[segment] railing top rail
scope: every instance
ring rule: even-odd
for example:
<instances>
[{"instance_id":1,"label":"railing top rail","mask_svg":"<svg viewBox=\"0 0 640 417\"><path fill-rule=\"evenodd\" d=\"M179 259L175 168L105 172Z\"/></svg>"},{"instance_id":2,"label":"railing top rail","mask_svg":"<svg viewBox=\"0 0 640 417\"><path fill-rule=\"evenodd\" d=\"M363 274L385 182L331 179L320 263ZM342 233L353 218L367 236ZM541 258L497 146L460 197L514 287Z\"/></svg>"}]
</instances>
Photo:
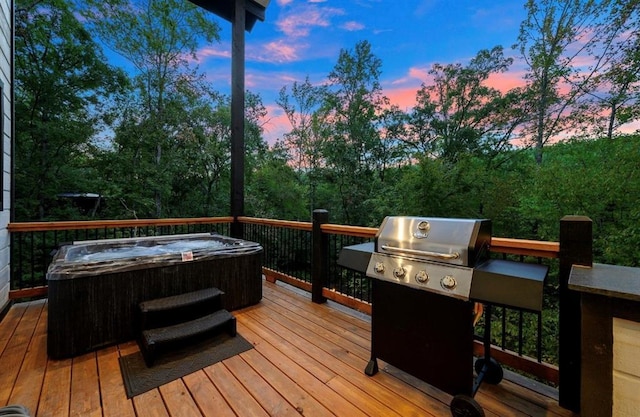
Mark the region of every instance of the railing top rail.
<instances>
[{"instance_id":1,"label":"railing top rail","mask_svg":"<svg viewBox=\"0 0 640 417\"><path fill-rule=\"evenodd\" d=\"M367 238L374 238L377 232L378 232L378 228L365 227L353 226L349 226L333 224L321 224L321 230L325 233L333 234L337 234L360 237Z\"/></svg>"},{"instance_id":2,"label":"railing top rail","mask_svg":"<svg viewBox=\"0 0 640 417\"><path fill-rule=\"evenodd\" d=\"M8 228L9 232L28 232L41 231L64 230L90 229L128 227L159 226L184 225L201 224L229 223L233 222L233 217L204 217L200 218L179 218L157 219L136 219L114 220L74 221L34 222L25 222L9 223Z\"/></svg>"},{"instance_id":3,"label":"railing top rail","mask_svg":"<svg viewBox=\"0 0 640 417\"><path fill-rule=\"evenodd\" d=\"M233 222L233 217L203 217L199 218L140 219L80 221L30 222L9 223L8 228L9 232L26 232L87 229L130 227L159 226L228 223ZM499 253L509 253L547 258L557 258L559 254L559 243L555 242L493 237L491 243L491 251ZM379 228L342 225L326 223L321 225L321 229L324 233L335 234L366 238L374 238ZM289 221L241 216L237 220L246 224L258 224L290 228L308 231L312 230L312 222Z\"/></svg>"},{"instance_id":4,"label":"railing top rail","mask_svg":"<svg viewBox=\"0 0 640 417\"><path fill-rule=\"evenodd\" d=\"M286 227L295 229L311 231L312 229L312 222L289 221L273 219L257 218L241 216L237 218L239 222L247 224L256 224L273 226L280 227Z\"/></svg>"},{"instance_id":5,"label":"railing top rail","mask_svg":"<svg viewBox=\"0 0 640 417\"><path fill-rule=\"evenodd\" d=\"M559 242L529 240L508 238L492 237L490 251L498 253L506 253L547 258L557 258L559 253ZM324 233L335 234L367 238L374 238L379 228L351 226L332 224L322 224L321 229Z\"/></svg>"},{"instance_id":6,"label":"railing top rail","mask_svg":"<svg viewBox=\"0 0 640 417\"><path fill-rule=\"evenodd\" d=\"M533 256L545 258L558 258L560 250L559 242L545 241L539 241L522 239L502 238L493 237L491 241L491 246L490 250L493 252Z\"/></svg>"}]
</instances>

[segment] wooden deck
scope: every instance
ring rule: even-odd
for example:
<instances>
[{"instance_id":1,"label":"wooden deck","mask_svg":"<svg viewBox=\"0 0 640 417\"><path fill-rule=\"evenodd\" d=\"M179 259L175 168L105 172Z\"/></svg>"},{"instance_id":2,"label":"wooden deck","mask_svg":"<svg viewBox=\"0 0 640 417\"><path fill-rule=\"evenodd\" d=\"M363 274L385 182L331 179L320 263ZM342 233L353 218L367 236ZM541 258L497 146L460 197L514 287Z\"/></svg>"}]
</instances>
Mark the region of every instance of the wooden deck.
<instances>
[{"instance_id":1,"label":"wooden deck","mask_svg":"<svg viewBox=\"0 0 640 417\"><path fill-rule=\"evenodd\" d=\"M347 416L450 416L448 405L452 397L381 362L381 372L369 378L362 372L369 358L370 324L365 320L327 305L313 304L308 297L265 281L263 301L259 305L235 312L239 333L254 344L255 348L131 399L126 398L117 358L138 350L134 341L66 360L48 360L46 353L47 304L45 300L14 305L0 324L0 406L17 403L25 405L37 416L180 416ZM488 416L574 416L560 407L555 399L505 379L497 386L484 384L476 397Z\"/></svg>"}]
</instances>

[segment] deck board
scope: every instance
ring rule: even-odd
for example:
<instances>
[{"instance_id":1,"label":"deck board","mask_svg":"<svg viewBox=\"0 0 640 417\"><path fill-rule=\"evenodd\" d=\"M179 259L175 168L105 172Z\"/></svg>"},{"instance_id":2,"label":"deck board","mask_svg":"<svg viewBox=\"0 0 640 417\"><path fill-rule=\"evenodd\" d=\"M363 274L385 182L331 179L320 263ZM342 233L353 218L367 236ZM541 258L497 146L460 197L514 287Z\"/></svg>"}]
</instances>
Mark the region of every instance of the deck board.
<instances>
[{"instance_id":1,"label":"deck board","mask_svg":"<svg viewBox=\"0 0 640 417\"><path fill-rule=\"evenodd\" d=\"M26 352L8 402L12 404L22 404L28 408L33 409L37 408L41 389L47 364L46 339L47 310L43 308L34 312L39 311L36 327Z\"/></svg>"},{"instance_id":2,"label":"deck board","mask_svg":"<svg viewBox=\"0 0 640 417\"><path fill-rule=\"evenodd\" d=\"M235 414L222 395L211 382L204 371L199 371L183 377L184 382L202 413L206 417L235 417Z\"/></svg>"},{"instance_id":3,"label":"deck board","mask_svg":"<svg viewBox=\"0 0 640 417\"><path fill-rule=\"evenodd\" d=\"M97 352L98 369L100 382L100 393L103 405L103 417L135 417L135 414L132 401L126 398L126 393L119 365L119 352L116 346L112 346L101 350Z\"/></svg>"},{"instance_id":4,"label":"deck board","mask_svg":"<svg viewBox=\"0 0 640 417\"><path fill-rule=\"evenodd\" d=\"M28 303L20 303L12 307L0 323L0 354L4 351L6 347L14 333L21 319L28 307Z\"/></svg>"},{"instance_id":5,"label":"deck board","mask_svg":"<svg viewBox=\"0 0 640 417\"><path fill-rule=\"evenodd\" d=\"M29 408L34 416L169 417L183 416L228 417L305 416L309 417L376 416L450 416L449 405L451 396L381 361L379 373L370 378L362 372L370 356L370 321L358 314L348 314L327 304L313 304L308 296L276 284L265 282L263 301L258 305L234 312L239 333L254 345L253 349L127 400L117 358L139 351L136 342L128 342L69 359L53 360L46 357L46 331L47 309L45 300L14 305L0 324L0 407L9 403L22 403ZM575 417L573 413L560 407L555 399L541 392L534 392L521 382L504 381L496 386L484 384L476 397L488 417L520 416L547 417Z\"/></svg>"},{"instance_id":6,"label":"deck board","mask_svg":"<svg viewBox=\"0 0 640 417\"><path fill-rule=\"evenodd\" d=\"M35 332L37 324L45 304L44 302L40 301L29 304L20 319L13 333L7 343L2 353L1 362L2 373L0 371L0 406L8 404L10 398L14 388L30 344Z\"/></svg>"},{"instance_id":7,"label":"deck board","mask_svg":"<svg viewBox=\"0 0 640 417\"><path fill-rule=\"evenodd\" d=\"M163 399L171 416L192 416L199 415L200 412L194 399L188 394L188 390L183 380L181 379L177 379L161 386L159 389Z\"/></svg>"},{"instance_id":8,"label":"deck board","mask_svg":"<svg viewBox=\"0 0 640 417\"><path fill-rule=\"evenodd\" d=\"M97 352L90 352L72 359L70 408L69 415L72 417L89 416L101 417L102 413L97 361Z\"/></svg>"},{"instance_id":9,"label":"deck board","mask_svg":"<svg viewBox=\"0 0 640 417\"><path fill-rule=\"evenodd\" d=\"M260 374L268 377L271 386L283 395L286 400L297 410L306 416L313 417L331 417L336 416L326 407L325 407L297 384L276 366L255 350L251 350L240 354L243 358L254 370Z\"/></svg>"},{"instance_id":10,"label":"deck board","mask_svg":"<svg viewBox=\"0 0 640 417\"><path fill-rule=\"evenodd\" d=\"M49 360L48 362L39 403L37 410L37 414L43 416L65 416L69 414L72 359L65 359L63 360ZM35 409L29 408L33 411Z\"/></svg>"}]
</instances>

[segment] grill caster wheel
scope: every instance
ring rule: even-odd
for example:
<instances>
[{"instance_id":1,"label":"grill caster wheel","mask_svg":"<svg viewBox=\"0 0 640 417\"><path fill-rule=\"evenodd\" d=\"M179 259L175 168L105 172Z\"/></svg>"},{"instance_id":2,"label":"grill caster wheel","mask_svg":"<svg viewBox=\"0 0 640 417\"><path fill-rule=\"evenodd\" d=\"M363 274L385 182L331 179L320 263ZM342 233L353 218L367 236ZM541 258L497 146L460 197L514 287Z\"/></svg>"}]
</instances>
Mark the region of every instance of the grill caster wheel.
<instances>
[{"instance_id":1,"label":"grill caster wheel","mask_svg":"<svg viewBox=\"0 0 640 417\"><path fill-rule=\"evenodd\" d=\"M377 361L376 359L371 359L368 363L364 371L366 375L371 376L375 375L379 370L378 366Z\"/></svg>"},{"instance_id":2,"label":"grill caster wheel","mask_svg":"<svg viewBox=\"0 0 640 417\"><path fill-rule=\"evenodd\" d=\"M500 364L494 359L491 357L487 363L486 358L478 358L475 363L475 368L476 374L480 374L486 363L487 367L484 375L483 382L495 385L500 383L503 378L503 370Z\"/></svg>"},{"instance_id":3,"label":"grill caster wheel","mask_svg":"<svg viewBox=\"0 0 640 417\"><path fill-rule=\"evenodd\" d=\"M453 417L485 417L485 414L481 406L472 398L468 396L463 394L455 395L450 404L450 410Z\"/></svg>"}]
</instances>

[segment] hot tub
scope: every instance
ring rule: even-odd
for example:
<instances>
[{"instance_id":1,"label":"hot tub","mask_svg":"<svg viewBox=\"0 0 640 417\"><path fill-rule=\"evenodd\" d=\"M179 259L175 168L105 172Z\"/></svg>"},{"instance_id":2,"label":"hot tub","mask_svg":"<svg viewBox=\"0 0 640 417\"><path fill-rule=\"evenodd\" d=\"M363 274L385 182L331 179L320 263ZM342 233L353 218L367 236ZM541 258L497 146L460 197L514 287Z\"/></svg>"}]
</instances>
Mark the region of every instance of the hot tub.
<instances>
[{"instance_id":1,"label":"hot tub","mask_svg":"<svg viewBox=\"0 0 640 417\"><path fill-rule=\"evenodd\" d=\"M69 357L116 343L134 339L136 335L137 305L143 301L213 287L224 290L224 307L230 311L258 303L262 297L262 247L256 243L214 234L203 233L146 238L119 239L76 242L60 247L47 271L48 288L48 354L53 358Z\"/></svg>"}]
</instances>

